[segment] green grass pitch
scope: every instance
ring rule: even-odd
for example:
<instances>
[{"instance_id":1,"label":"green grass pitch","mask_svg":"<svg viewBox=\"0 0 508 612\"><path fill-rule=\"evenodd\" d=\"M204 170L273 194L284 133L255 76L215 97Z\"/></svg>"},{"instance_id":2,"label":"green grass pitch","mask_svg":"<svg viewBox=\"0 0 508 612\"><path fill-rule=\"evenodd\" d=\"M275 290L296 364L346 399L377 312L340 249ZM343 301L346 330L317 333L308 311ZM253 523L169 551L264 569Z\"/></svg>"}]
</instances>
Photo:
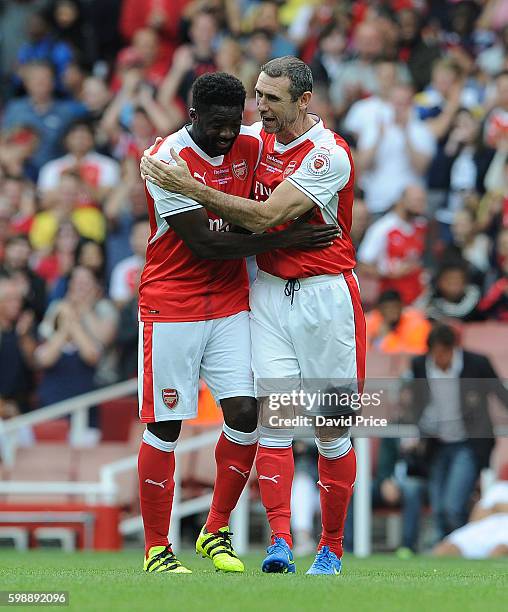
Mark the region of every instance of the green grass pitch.
<instances>
[{"instance_id":1,"label":"green grass pitch","mask_svg":"<svg viewBox=\"0 0 508 612\"><path fill-rule=\"evenodd\" d=\"M242 575L216 573L209 561L188 553L179 556L194 571L192 575L145 574L141 570L142 552L129 551L117 553L63 553L55 551L34 551L23 554L4 550L0 554L0 590L23 590L28 591L67 590L71 601L64 609L82 611L114 611L243 612L267 610L275 612L324 611L357 612L412 611L439 612L499 612L508 610L508 560L470 561L420 557L403 562L391 556L377 555L365 560L345 556L342 576L317 577L304 575L312 558L297 559L297 575L263 575L259 569L262 553L245 556L246 573Z\"/></svg>"}]
</instances>

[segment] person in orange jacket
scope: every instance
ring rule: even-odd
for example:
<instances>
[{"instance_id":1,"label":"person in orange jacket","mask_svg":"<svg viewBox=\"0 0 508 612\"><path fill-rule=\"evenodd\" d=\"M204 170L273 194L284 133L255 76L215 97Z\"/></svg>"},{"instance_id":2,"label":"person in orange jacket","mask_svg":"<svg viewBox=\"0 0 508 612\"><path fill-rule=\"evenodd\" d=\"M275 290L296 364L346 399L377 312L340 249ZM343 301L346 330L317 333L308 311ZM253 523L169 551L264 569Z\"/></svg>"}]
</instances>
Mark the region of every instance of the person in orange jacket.
<instances>
[{"instance_id":1,"label":"person in orange jacket","mask_svg":"<svg viewBox=\"0 0 508 612\"><path fill-rule=\"evenodd\" d=\"M367 330L367 347L376 348L385 353L399 353L422 354L427 350L427 337L431 328L431 324L420 310L410 307L404 307L399 293L394 290L387 290L380 295L377 307L366 316Z\"/></svg>"}]
</instances>

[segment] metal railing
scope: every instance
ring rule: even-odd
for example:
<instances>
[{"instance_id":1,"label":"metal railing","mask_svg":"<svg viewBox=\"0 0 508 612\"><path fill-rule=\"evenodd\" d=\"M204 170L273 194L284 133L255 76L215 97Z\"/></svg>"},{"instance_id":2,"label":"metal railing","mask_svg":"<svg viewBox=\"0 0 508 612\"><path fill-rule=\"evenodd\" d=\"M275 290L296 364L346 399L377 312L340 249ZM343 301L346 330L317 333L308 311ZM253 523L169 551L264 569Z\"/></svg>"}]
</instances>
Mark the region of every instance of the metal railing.
<instances>
[{"instance_id":1,"label":"metal railing","mask_svg":"<svg viewBox=\"0 0 508 612\"><path fill-rule=\"evenodd\" d=\"M12 466L15 460L16 446L16 432L22 428L69 415L71 420L70 445L78 448L82 445L87 427L87 410L92 406L108 400L118 399L134 393L137 388L137 381L133 379L112 386L75 397L5 421L0 421L0 455L5 466ZM383 437L417 437L418 427L411 425L389 425L382 428L353 427L351 431L357 456L357 477L355 487L354 526L354 553L361 558L371 554L372 529L371 482L371 458L370 437L379 437L381 430ZM88 503L100 502L112 506L117 498L118 489L117 478L119 474L137 469L137 455L132 455L101 467L99 482L60 482L6 481L0 482L0 493L14 494L63 494L84 496ZM181 472L177 461L174 475L175 487L170 537L176 548L179 544L181 518L208 510L211 500L211 492L188 500L181 501ZM248 549L249 515L248 491L246 487L232 516L231 527L235 534L235 547L241 555ZM218 428L178 442L176 452L177 456L216 444L220 432ZM141 515L123 520L120 525L120 532L125 535L142 531ZM508 435L508 427L498 427L495 435Z\"/></svg>"}]
</instances>

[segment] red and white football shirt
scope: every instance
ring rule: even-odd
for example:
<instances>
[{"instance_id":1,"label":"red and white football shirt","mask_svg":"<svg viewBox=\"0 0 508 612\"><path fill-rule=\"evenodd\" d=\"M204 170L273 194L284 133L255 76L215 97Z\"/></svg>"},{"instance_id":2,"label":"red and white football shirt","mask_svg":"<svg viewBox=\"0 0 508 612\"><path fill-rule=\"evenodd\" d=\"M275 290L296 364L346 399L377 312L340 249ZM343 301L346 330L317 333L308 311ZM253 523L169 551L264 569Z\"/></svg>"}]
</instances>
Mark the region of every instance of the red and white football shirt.
<instances>
[{"instance_id":1,"label":"red and white football shirt","mask_svg":"<svg viewBox=\"0 0 508 612\"><path fill-rule=\"evenodd\" d=\"M118 162L106 156L92 151L85 155L83 159L78 162L77 158L70 154L48 162L42 168L38 180L38 187L42 192L58 188L59 183L62 173L71 168L77 167L83 181L94 188L103 187L113 187L118 183L120 176L120 170Z\"/></svg>"},{"instance_id":2,"label":"red and white football shirt","mask_svg":"<svg viewBox=\"0 0 508 612\"><path fill-rule=\"evenodd\" d=\"M424 289L424 272L422 263L427 227L425 219L419 217L411 223L404 221L396 213L392 212L386 214L369 228L360 246L357 259L364 264L376 264L382 275L396 270L401 264L414 263L415 269L402 277L394 278L381 277L380 287L381 291L392 289L399 292L404 303L411 304L421 295Z\"/></svg>"},{"instance_id":3,"label":"red and white football shirt","mask_svg":"<svg viewBox=\"0 0 508 612\"><path fill-rule=\"evenodd\" d=\"M339 136L324 126L320 119L313 127L287 145L277 142L274 134L267 134L260 128L261 124L254 124L253 128L259 129L263 144L263 152L255 175L254 198L263 203L283 180L287 180L316 203L314 216L309 222L315 224L331 223L339 226L343 234L329 248L313 251L304 251L293 249L273 250L257 256L257 263L261 270L284 279L299 278L328 274L338 274L353 269L355 265L354 249L350 236L352 216L354 171L352 157L347 143ZM288 224L268 230L273 231L283 229Z\"/></svg>"},{"instance_id":4,"label":"red and white football shirt","mask_svg":"<svg viewBox=\"0 0 508 612\"><path fill-rule=\"evenodd\" d=\"M166 222L173 215L200 208L200 204L182 195L169 192L147 182L146 192L151 230L140 286L140 320L145 322L168 321L197 321L226 317L248 309L248 297L249 283L244 259L220 261L197 258ZM213 188L230 194L249 198L252 188L254 171L258 163L261 149L261 141L256 130L242 126L241 131L232 148L226 155L211 158L195 144L185 127L168 137L152 150L152 155L170 165L175 163L169 150L173 147L186 162L193 177ZM222 219L207 211L211 230L220 231L225 224Z\"/></svg>"}]
</instances>

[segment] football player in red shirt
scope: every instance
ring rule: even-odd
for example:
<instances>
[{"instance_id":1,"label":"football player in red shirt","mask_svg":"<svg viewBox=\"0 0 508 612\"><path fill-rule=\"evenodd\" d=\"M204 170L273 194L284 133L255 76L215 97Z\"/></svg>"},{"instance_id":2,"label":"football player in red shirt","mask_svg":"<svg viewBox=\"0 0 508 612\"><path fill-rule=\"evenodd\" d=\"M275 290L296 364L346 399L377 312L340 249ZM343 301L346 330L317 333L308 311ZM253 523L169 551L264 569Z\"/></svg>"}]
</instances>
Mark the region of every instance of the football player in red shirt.
<instances>
[{"instance_id":1,"label":"football player in red shirt","mask_svg":"<svg viewBox=\"0 0 508 612\"><path fill-rule=\"evenodd\" d=\"M286 248L297 245L312 249L327 247L338 234L334 226L317 227L298 222L279 232L263 235L248 235L232 232L219 216L208 212L196 202L147 182L146 192L151 231L139 291L139 389L140 419L147 424L139 452L138 467L141 507L145 533L145 571L154 572L190 573L175 556L168 542L168 534L174 486L174 453L182 420L196 417L199 378L204 378L224 413L224 427L215 451L217 472L210 513L197 541L196 550L211 559L218 570L242 572L244 568L233 549L228 526L229 517L247 481L257 449L257 409L253 385L248 307L248 279L244 257L276 248ZM169 150L175 149L187 163L194 177L217 190L243 196L251 194L253 173L259 161L261 146L259 136L248 128L240 127L246 92L239 79L223 73L206 74L195 81L193 88L192 124L160 141L151 151L151 155L165 164L175 164Z\"/></svg>"},{"instance_id":2,"label":"football player in red shirt","mask_svg":"<svg viewBox=\"0 0 508 612\"><path fill-rule=\"evenodd\" d=\"M288 56L272 60L264 66L256 84L257 105L262 121L251 127L258 130L263 142L263 152L255 174L254 200L218 192L193 179L184 161L173 151L177 166L169 168L145 156L142 161L141 172L157 185L190 198L224 219L253 231L270 233L283 227L294 218L312 210L311 224L336 224L340 238L327 248L309 254L297 249L276 251L258 256L259 273L250 293L252 346L252 360L257 396L261 401L260 438L256 464L262 500L272 529L273 540L262 566L265 572L295 572L291 549L290 518L291 485L294 471L291 429L269 423L271 391L281 393L295 389L295 382L304 385L310 379L321 381L321 392L341 385L336 380L347 381L361 394L365 372L365 321L356 277L352 271L356 263L354 249L350 236L353 198L354 167L349 147L341 137L326 128L320 119L307 112L312 93L312 74L309 67L299 59ZM356 475L356 460L347 428L317 428L316 441L319 453L318 467L322 518L322 534L315 560L308 574L340 574L344 522ZM275 381L275 389L266 383Z\"/></svg>"}]
</instances>

